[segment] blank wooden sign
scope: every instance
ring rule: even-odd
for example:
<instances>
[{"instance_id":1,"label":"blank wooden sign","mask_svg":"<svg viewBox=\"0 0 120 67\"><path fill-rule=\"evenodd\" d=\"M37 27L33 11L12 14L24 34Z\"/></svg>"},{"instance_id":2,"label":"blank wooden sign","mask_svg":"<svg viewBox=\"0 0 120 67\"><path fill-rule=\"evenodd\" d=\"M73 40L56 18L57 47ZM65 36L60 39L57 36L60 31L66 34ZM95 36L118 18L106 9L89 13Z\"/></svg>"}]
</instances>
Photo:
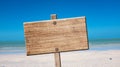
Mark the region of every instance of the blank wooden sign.
<instances>
[{"instance_id":1,"label":"blank wooden sign","mask_svg":"<svg viewBox=\"0 0 120 67\"><path fill-rule=\"evenodd\" d=\"M32 55L48 53L61 52L67 51L80 50L88 49L87 33L86 26L86 22L85 17L76 17L78 18L74 18L58 19L42 21L32 22L28 22L24 23L24 28L25 36L27 51L27 55Z\"/></svg>"}]
</instances>

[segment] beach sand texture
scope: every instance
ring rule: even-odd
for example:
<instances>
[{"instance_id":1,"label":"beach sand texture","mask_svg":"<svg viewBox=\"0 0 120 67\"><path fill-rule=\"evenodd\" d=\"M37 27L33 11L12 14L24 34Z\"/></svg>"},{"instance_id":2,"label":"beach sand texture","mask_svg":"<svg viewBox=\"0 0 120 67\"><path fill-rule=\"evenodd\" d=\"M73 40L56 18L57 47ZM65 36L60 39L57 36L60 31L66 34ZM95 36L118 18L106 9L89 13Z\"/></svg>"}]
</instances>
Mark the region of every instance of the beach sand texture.
<instances>
[{"instance_id":1,"label":"beach sand texture","mask_svg":"<svg viewBox=\"0 0 120 67\"><path fill-rule=\"evenodd\" d=\"M87 51L79 51L67 52L61 53L61 55L62 67L120 67L120 50L110 50L102 51L98 51L92 50L94 51L85 50ZM24 54L17 54L19 55L15 54L17 55L13 54L5 54L7 55L3 54L3 56L1 53L0 58L0 67L55 67L54 62L54 54L47 54L41 55L27 56Z\"/></svg>"}]
</instances>

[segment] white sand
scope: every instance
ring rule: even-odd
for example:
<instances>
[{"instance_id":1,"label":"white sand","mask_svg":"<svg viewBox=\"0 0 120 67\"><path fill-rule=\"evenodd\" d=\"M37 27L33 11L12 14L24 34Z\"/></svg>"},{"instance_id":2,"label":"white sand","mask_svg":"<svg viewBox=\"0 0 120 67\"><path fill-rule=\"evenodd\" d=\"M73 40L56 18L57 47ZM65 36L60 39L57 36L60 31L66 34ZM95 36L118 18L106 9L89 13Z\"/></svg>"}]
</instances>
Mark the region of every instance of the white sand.
<instances>
[{"instance_id":1,"label":"white sand","mask_svg":"<svg viewBox=\"0 0 120 67\"><path fill-rule=\"evenodd\" d=\"M67 52L61 53L62 65L62 67L120 67L120 50L108 50L104 51L81 51ZM15 55L11 54L7 55L9 54L5 55L0 55L0 67L55 67L54 64L54 54L36 55L32 56L26 56L25 54L21 54Z\"/></svg>"}]
</instances>

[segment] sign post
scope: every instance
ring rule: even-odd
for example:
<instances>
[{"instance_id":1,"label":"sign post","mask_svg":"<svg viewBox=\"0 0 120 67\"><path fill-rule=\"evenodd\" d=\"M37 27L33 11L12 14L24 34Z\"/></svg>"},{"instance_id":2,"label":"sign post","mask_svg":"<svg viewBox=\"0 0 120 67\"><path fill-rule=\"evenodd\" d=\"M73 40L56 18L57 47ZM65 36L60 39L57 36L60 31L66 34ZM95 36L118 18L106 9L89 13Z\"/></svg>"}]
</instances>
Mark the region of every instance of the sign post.
<instances>
[{"instance_id":1,"label":"sign post","mask_svg":"<svg viewBox=\"0 0 120 67\"><path fill-rule=\"evenodd\" d=\"M61 61L60 52L58 52L59 50L60 49L56 48L55 49L56 52L54 53L55 59L55 66L57 67L61 67ZM56 14L52 14L51 17L52 20L58 19L57 18ZM53 23L54 24L56 24L55 20Z\"/></svg>"},{"instance_id":2,"label":"sign post","mask_svg":"<svg viewBox=\"0 0 120 67\"><path fill-rule=\"evenodd\" d=\"M56 53L54 53L55 59L55 66L57 67L61 67L61 61L60 52L57 52L58 49L54 49L56 50Z\"/></svg>"},{"instance_id":3,"label":"sign post","mask_svg":"<svg viewBox=\"0 0 120 67\"><path fill-rule=\"evenodd\" d=\"M51 16L51 20L40 21L28 22L24 23L24 28L25 40L27 52L27 56L32 55L46 54L50 53L54 53L55 59L55 63L56 67L61 67L61 63L60 52L65 52L79 50L87 50L89 48L88 45L87 33L86 24L86 20L84 16L82 17L69 18L61 19L57 19L57 18L56 14L52 14Z\"/></svg>"}]
</instances>

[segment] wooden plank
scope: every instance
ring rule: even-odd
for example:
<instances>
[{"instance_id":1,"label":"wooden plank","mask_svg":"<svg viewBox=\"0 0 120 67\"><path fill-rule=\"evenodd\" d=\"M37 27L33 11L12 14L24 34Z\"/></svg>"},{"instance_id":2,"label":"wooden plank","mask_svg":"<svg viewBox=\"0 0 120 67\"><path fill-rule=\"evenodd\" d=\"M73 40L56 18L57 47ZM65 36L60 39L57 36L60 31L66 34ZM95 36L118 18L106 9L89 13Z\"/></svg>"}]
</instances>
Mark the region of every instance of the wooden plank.
<instances>
[{"instance_id":1,"label":"wooden plank","mask_svg":"<svg viewBox=\"0 0 120 67\"><path fill-rule=\"evenodd\" d=\"M27 55L32 55L48 53L56 53L55 48L58 48L59 50L58 52L70 51L77 50L81 50L88 49L87 33L86 26L86 22L85 17L70 18L62 19L56 19L55 17L51 17L54 19L52 20L41 21L33 22L28 22L24 24L24 28L25 36L27 51Z\"/></svg>"}]
</instances>

